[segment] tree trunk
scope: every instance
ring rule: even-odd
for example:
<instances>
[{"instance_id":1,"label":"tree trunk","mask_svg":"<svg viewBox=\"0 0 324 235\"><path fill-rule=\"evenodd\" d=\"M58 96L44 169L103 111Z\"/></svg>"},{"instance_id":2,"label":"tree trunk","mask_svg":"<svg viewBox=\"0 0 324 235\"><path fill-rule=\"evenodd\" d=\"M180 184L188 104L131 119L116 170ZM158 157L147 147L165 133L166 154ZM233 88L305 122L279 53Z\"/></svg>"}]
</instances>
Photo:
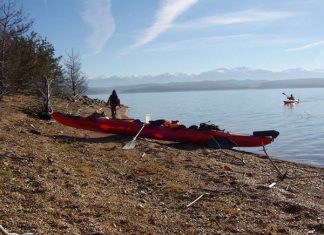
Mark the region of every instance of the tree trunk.
<instances>
[{"instance_id":1,"label":"tree trunk","mask_svg":"<svg viewBox=\"0 0 324 235\"><path fill-rule=\"evenodd\" d=\"M46 77L45 82L46 91L45 94L44 111L47 115L49 115L50 109L50 83Z\"/></svg>"}]
</instances>

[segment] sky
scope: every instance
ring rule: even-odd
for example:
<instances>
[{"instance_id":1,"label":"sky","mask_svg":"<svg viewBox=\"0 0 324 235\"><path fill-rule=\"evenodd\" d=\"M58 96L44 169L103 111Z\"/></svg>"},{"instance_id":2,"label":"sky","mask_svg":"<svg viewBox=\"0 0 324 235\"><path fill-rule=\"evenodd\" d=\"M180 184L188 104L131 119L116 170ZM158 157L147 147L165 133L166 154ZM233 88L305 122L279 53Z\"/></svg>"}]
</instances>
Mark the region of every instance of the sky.
<instances>
[{"instance_id":1,"label":"sky","mask_svg":"<svg viewBox=\"0 0 324 235\"><path fill-rule=\"evenodd\" d=\"M184 73L195 74L223 67L229 68L240 67L278 71L294 68L312 69L324 69L324 4L324 0L142 0L16 0L18 6L22 6L25 12L34 22L34 30L53 44L56 50L56 55L65 57L72 49L80 55L83 71L91 78L104 76L155 75L163 73Z\"/></svg>"}]
</instances>

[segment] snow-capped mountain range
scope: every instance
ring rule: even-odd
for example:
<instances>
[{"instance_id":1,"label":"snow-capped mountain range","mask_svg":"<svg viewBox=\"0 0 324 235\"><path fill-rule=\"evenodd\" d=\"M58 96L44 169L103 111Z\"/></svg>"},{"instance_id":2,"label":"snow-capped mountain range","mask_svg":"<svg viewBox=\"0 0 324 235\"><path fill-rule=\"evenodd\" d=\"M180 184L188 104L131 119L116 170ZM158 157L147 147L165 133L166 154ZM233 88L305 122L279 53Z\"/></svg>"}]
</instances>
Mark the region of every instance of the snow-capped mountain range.
<instances>
[{"instance_id":1,"label":"snow-capped mountain range","mask_svg":"<svg viewBox=\"0 0 324 235\"><path fill-rule=\"evenodd\" d=\"M271 81L295 79L316 78L324 78L324 70L316 69L318 70L307 70L299 68L285 70L277 72L268 70L258 69L253 69L245 67L239 67L235 68L220 68L198 74L174 73L176 74L166 73L158 75L148 75L138 76L134 75L130 76L117 76L103 77L105 76L89 79L89 87L105 87L124 86L153 83L187 82L208 81L213 81L236 80L242 81L245 80L258 80L256 81L265 80Z\"/></svg>"}]
</instances>

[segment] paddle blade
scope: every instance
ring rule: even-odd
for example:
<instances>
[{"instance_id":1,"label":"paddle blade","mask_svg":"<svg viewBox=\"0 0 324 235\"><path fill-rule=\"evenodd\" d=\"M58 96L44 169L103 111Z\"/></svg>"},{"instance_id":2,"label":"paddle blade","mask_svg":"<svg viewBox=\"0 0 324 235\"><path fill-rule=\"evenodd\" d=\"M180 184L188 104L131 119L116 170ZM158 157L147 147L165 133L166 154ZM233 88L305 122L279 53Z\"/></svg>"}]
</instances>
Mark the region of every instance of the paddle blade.
<instances>
[{"instance_id":1,"label":"paddle blade","mask_svg":"<svg viewBox=\"0 0 324 235\"><path fill-rule=\"evenodd\" d=\"M136 144L135 139L129 142L124 146L123 147L122 149L134 149Z\"/></svg>"},{"instance_id":2,"label":"paddle blade","mask_svg":"<svg viewBox=\"0 0 324 235\"><path fill-rule=\"evenodd\" d=\"M122 149L134 149L135 147L135 143L136 139L144 128L145 126L145 122L139 131L133 139L133 140L127 143Z\"/></svg>"}]
</instances>

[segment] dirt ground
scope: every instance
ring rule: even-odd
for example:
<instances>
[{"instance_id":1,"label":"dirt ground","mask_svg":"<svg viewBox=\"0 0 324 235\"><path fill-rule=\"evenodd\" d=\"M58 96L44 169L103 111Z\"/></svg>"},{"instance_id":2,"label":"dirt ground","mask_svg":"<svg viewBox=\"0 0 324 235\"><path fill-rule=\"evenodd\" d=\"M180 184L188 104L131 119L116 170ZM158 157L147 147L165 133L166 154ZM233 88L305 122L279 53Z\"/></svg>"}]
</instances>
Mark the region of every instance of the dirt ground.
<instances>
[{"instance_id":1,"label":"dirt ground","mask_svg":"<svg viewBox=\"0 0 324 235\"><path fill-rule=\"evenodd\" d=\"M122 150L122 146L133 138L131 137L92 132L66 127L52 120L41 120L28 114L37 105L37 101L33 96L6 96L0 106L0 224L10 232L20 233L31 232L38 234L81 234L92 235L115 234L324 234L324 169L317 167L274 159L275 163L282 172L288 171L287 177L282 181L268 159L260 155L232 150L219 150L187 145L138 138L136 148L132 150ZM74 102L57 98L53 100L54 110L86 115L102 108L108 114L107 107L102 103L85 99ZM125 106L118 113L125 113ZM275 141L281 141L279 136Z\"/></svg>"}]
</instances>

